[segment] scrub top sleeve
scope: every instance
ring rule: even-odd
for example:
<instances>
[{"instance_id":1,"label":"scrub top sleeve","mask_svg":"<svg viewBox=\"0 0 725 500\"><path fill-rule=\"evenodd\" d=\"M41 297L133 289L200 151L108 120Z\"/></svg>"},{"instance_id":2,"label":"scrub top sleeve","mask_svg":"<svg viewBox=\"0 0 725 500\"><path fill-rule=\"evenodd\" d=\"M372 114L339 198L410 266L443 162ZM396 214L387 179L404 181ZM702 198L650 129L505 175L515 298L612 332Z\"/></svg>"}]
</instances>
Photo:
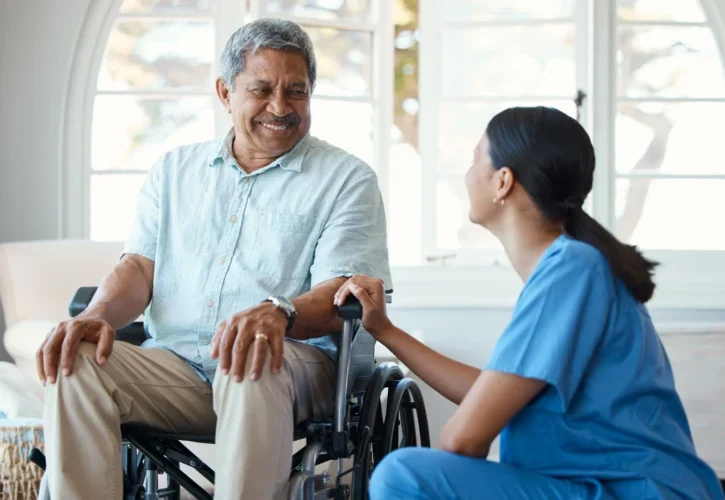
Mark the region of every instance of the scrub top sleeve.
<instances>
[{"instance_id":1,"label":"scrub top sleeve","mask_svg":"<svg viewBox=\"0 0 725 500\"><path fill-rule=\"evenodd\" d=\"M497 343L485 369L541 380L554 387L561 400L561 412L566 411L581 381L589 363L606 329L613 298L612 279L609 269L602 269L601 265L572 258L566 258L566 251L541 262L524 288L515 307L512 319Z\"/></svg>"}]
</instances>

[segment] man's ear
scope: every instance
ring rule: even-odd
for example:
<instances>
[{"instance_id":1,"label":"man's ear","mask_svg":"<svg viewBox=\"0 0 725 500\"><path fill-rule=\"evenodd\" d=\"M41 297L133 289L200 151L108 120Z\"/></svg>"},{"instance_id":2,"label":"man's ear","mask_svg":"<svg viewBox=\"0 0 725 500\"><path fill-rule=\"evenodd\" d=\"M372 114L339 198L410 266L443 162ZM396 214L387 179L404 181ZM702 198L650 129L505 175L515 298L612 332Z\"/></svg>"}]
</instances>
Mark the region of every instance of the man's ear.
<instances>
[{"instance_id":1,"label":"man's ear","mask_svg":"<svg viewBox=\"0 0 725 500\"><path fill-rule=\"evenodd\" d=\"M224 80L220 76L216 81L216 89L217 95L220 101L228 113L231 113L231 108L229 100L230 95L231 91Z\"/></svg>"}]
</instances>

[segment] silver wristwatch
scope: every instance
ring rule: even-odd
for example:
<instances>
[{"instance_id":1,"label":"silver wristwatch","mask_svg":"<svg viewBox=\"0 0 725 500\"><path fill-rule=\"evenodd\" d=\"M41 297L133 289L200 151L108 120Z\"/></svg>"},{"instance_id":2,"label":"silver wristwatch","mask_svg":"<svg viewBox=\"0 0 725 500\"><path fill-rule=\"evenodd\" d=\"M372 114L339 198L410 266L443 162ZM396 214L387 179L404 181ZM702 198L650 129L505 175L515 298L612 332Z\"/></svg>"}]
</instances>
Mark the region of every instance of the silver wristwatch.
<instances>
[{"instance_id":1,"label":"silver wristwatch","mask_svg":"<svg viewBox=\"0 0 725 500\"><path fill-rule=\"evenodd\" d=\"M275 307L283 312L287 318L288 322L287 331L291 330L294 324L297 314L296 308L292 302L286 298L281 296L272 296L265 300L265 302L271 302Z\"/></svg>"}]
</instances>

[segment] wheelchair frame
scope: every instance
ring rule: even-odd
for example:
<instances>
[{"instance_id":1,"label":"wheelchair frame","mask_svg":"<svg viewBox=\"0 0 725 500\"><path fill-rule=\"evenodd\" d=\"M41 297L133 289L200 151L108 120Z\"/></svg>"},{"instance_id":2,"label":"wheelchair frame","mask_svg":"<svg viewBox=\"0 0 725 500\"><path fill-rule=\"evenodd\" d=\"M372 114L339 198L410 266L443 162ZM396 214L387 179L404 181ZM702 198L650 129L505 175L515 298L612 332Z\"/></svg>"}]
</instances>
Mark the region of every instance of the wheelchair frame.
<instances>
[{"instance_id":1,"label":"wheelchair frame","mask_svg":"<svg viewBox=\"0 0 725 500\"><path fill-rule=\"evenodd\" d=\"M306 422L295 428L294 440L307 439L307 445L294 454L288 489L288 500L313 500L325 498L367 500L369 478L373 468L389 451L406 446L430 446L429 428L421 391L414 379L406 378L396 363L384 363L375 367L374 349L375 341L371 335L359 326L363 308L353 296L337 310L343 322L338 352L334 415L330 419ZM169 433L134 424L123 424L122 429L122 457L124 485L124 500L147 500L163 498L179 500L182 488L199 500L209 500L214 498L180 469L181 464L187 465L213 484L215 478L213 470L180 442L214 443L214 436ZM117 331L116 340L139 345L148 338L143 325L137 322ZM82 287L76 292L69 306L70 316L75 317L87 307L96 291L97 287ZM337 459L337 475L332 482L327 471L316 475L315 466ZM45 458L39 450L33 450L29 459L45 469ZM168 474L168 486L159 490L158 473ZM343 471L345 459L352 459L352 467ZM384 409L380 402L387 389L387 403ZM342 482L346 475L351 475L351 485Z\"/></svg>"}]
</instances>

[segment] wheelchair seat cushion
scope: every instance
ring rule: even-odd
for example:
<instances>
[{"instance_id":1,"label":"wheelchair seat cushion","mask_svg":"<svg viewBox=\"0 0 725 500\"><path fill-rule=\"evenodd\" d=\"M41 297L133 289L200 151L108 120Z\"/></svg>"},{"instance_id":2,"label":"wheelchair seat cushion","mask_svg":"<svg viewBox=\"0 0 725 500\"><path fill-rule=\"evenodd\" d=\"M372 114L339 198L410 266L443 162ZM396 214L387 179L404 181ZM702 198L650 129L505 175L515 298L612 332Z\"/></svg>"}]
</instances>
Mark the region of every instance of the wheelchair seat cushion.
<instances>
[{"instance_id":1,"label":"wheelchair seat cushion","mask_svg":"<svg viewBox=\"0 0 725 500\"><path fill-rule=\"evenodd\" d=\"M169 431L156 429L142 425L129 423L122 425L122 438L132 437L138 439L154 439L171 440L213 444L216 436L207 434L174 433Z\"/></svg>"}]
</instances>

